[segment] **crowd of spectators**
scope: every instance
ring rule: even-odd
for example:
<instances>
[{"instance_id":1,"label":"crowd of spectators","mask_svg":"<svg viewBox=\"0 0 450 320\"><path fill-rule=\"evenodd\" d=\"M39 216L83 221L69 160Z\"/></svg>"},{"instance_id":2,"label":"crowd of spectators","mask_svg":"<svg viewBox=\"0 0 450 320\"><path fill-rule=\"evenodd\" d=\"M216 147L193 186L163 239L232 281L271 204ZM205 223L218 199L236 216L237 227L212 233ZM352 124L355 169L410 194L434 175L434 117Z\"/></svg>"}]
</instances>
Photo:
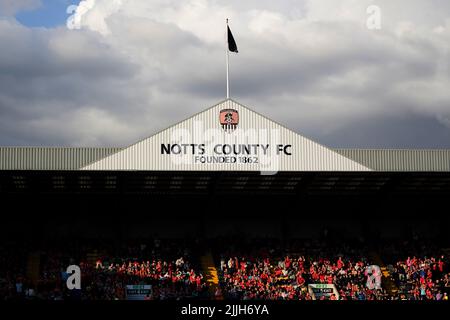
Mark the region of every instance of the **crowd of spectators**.
<instances>
[{"instance_id":1,"label":"crowd of spectators","mask_svg":"<svg viewBox=\"0 0 450 320\"><path fill-rule=\"evenodd\" d=\"M253 244L239 244L239 252L247 252L244 254L220 257L220 268L222 279L223 290L227 298L235 299L280 300L309 300L313 298L308 289L308 284L334 284L338 291L338 295L332 294L327 298L333 299L354 300L365 300L384 299L388 297L384 290L368 289L366 285L367 280L366 269L370 265L367 256L362 254L363 248L339 246L330 247L318 242L312 243L304 243L292 242L281 245L275 242L269 247L262 247L258 245L255 253L248 252L245 248L254 248ZM320 298L326 299L327 295Z\"/></svg>"},{"instance_id":2,"label":"crowd of spectators","mask_svg":"<svg viewBox=\"0 0 450 320\"><path fill-rule=\"evenodd\" d=\"M347 243L331 243L321 240L301 241L297 240L287 241L268 239L245 240L236 238L208 241L208 246L213 254L219 270L219 290L226 299L251 300L310 300L314 298L308 285L313 284L335 285L336 292L318 299L345 300L448 300L450 285L449 254L436 247L418 242L380 244L379 248L367 247L364 242L354 241ZM153 300L211 298L209 288L199 263L200 257L206 252L197 241L154 240L108 243L81 243L41 244L34 247L27 245L1 245L0 250L0 300L26 299L49 300L126 300L126 285L151 285L152 291L144 299ZM383 280L381 288L368 288L367 283L369 266L376 265L379 261L373 253L378 251L390 275L393 287L389 287ZM66 284L67 278L66 267L74 264L80 266L82 277L82 290L68 290ZM30 252L39 252L39 273L34 280L26 269L30 264Z\"/></svg>"},{"instance_id":3,"label":"crowd of spectators","mask_svg":"<svg viewBox=\"0 0 450 320\"><path fill-rule=\"evenodd\" d=\"M13 244L3 243L0 247L0 300L16 300L35 295L34 294L34 290L30 282L26 276L26 267L28 248L28 244L24 243L21 247L17 247Z\"/></svg>"},{"instance_id":4,"label":"crowd of spectators","mask_svg":"<svg viewBox=\"0 0 450 320\"><path fill-rule=\"evenodd\" d=\"M152 294L145 298L153 300L181 299L186 298L194 298L201 297L206 291L206 282L201 272L196 267L196 271L182 256L174 261L170 261L158 259L142 261L135 260L123 259L119 262L111 262L105 263L101 260L97 261L95 266L87 265L82 266L82 273L86 275L86 282L89 284L86 289L86 294L89 299L94 299L121 300L126 299L125 289L126 285L152 285Z\"/></svg>"},{"instance_id":5,"label":"crowd of spectators","mask_svg":"<svg viewBox=\"0 0 450 320\"><path fill-rule=\"evenodd\" d=\"M390 272L397 288L399 298L405 300L447 300L450 293L450 285L449 252L443 250L433 241L416 241L407 241L397 244L390 244L385 246L383 253Z\"/></svg>"},{"instance_id":6,"label":"crowd of spectators","mask_svg":"<svg viewBox=\"0 0 450 320\"><path fill-rule=\"evenodd\" d=\"M432 257L414 257L409 257L405 260L399 261L395 264L392 274L394 275L397 285L399 289L399 293L402 299L415 300L448 300L448 294L450 291L450 284L449 273L444 272L445 263L444 255L438 258Z\"/></svg>"},{"instance_id":7,"label":"crowd of spectators","mask_svg":"<svg viewBox=\"0 0 450 320\"><path fill-rule=\"evenodd\" d=\"M448 300L450 285L450 275L448 267L448 254L443 254L440 250L420 241L408 243L389 243L389 249L383 244L375 248L369 248L355 242L350 246L342 243L332 245L328 243L317 241L300 242L296 241L281 242L267 239L248 241L237 240L228 247L226 254L220 256L221 282L225 296L232 299L283 300L307 300L312 299L308 286L310 284L326 284L335 285L338 295L323 296L319 299L364 300ZM375 277L371 279L373 287L367 287L368 276L373 270L371 266L379 262L376 252L382 252L389 263L389 272L394 285L387 290L387 283L379 288L375 287ZM419 255L401 260L406 248ZM380 269L375 276L382 277Z\"/></svg>"},{"instance_id":8,"label":"crowd of spectators","mask_svg":"<svg viewBox=\"0 0 450 320\"><path fill-rule=\"evenodd\" d=\"M19 271L25 269L26 261L22 261L14 268L10 262L4 264L0 259L0 299L24 299L61 300L73 299L90 300L121 300L126 299L126 285L152 285L151 294L144 298L151 300L159 300L191 298L203 298L207 292L206 282L197 262L195 251L197 246L193 242L165 241L156 239L151 241L121 244L90 243L86 244L73 243L61 245L47 244L41 248L40 257L39 277L34 283ZM81 270L82 290L68 290L66 283L69 276L66 272L68 265L78 265ZM8 260L16 255L11 251L9 254L2 255L2 259ZM94 261L90 261L89 256L92 252L96 252ZM4 278L8 280L7 285L3 282ZM31 294L25 294L30 288Z\"/></svg>"}]
</instances>

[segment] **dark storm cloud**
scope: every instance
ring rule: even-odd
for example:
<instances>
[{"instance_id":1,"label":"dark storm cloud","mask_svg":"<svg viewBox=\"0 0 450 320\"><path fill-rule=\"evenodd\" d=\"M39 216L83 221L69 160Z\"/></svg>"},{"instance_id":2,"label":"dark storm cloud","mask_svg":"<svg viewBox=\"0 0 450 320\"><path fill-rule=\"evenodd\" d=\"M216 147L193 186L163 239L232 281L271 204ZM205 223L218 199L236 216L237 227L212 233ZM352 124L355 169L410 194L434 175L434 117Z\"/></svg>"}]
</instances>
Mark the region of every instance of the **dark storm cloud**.
<instances>
[{"instance_id":1,"label":"dark storm cloud","mask_svg":"<svg viewBox=\"0 0 450 320\"><path fill-rule=\"evenodd\" d=\"M374 117L351 123L350 125L341 128L330 134L323 135L312 128L308 134L313 137L319 137L324 144L338 148L342 147L347 148L423 148L428 149L445 148L449 148L450 132L447 127L434 118L407 114L407 115L387 117Z\"/></svg>"},{"instance_id":2,"label":"dark storm cloud","mask_svg":"<svg viewBox=\"0 0 450 320\"><path fill-rule=\"evenodd\" d=\"M131 63L118 52L101 41L101 36L93 32L82 32L70 31L64 28L54 30L36 29L28 29L8 20L0 20L0 42L8 44L0 52L0 117L2 144L29 144L33 145L46 144L70 144L77 140L77 133L69 130L83 131L94 123L83 124L83 119L75 120L81 109L93 108L115 110L136 103L132 89L124 90L129 82L139 70L139 67ZM62 122L60 126L51 125L51 118ZM70 121L76 121L76 126L64 128ZM53 131L54 127L62 131Z\"/></svg>"}]
</instances>

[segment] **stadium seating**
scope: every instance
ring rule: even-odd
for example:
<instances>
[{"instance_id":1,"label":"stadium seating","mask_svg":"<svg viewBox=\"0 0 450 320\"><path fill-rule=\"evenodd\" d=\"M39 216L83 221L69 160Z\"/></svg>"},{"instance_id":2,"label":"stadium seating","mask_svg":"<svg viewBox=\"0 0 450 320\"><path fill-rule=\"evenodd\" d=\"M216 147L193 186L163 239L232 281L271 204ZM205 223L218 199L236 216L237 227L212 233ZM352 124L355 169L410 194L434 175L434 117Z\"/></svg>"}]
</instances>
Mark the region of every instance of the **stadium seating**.
<instances>
[{"instance_id":1,"label":"stadium seating","mask_svg":"<svg viewBox=\"0 0 450 320\"><path fill-rule=\"evenodd\" d=\"M0 300L30 299L43 300L127 300L127 285L151 285L151 290L144 298L150 300L193 299L214 299L218 298L244 300L309 300L313 299L360 300L448 300L450 285L449 254L445 249L433 247L419 242L379 244L377 249L358 242L351 245L312 241L261 239L252 240L232 239L209 240L206 247L195 240L152 240L119 243L83 241L58 245L20 243L0 246ZM82 290L69 290L66 285L67 278L66 267L73 264L80 266L82 277ZM368 267L382 262L382 271L382 288L368 288ZM317 293L312 288L317 285L332 286L337 291L315 297Z\"/></svg>"}]
</instances>

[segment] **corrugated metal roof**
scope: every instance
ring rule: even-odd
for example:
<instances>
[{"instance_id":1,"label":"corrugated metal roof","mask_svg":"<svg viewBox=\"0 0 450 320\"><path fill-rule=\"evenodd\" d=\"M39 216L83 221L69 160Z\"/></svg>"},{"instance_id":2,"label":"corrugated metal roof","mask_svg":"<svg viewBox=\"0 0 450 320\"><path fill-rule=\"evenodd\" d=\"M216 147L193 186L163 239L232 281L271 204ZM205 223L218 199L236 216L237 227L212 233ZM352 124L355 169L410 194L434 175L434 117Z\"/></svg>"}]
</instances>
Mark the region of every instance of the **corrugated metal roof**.
<instances>
[{"instance_id":1,"label":"corrugated metal roof","mask_svg":"<svg viewBox=\"0 0 450 320\"><path fill-rule=\"evenodd\" d=\"M321 145L294 132L232 100L228 99L169 128L126 148L114 147L105 148L55 147L0 147L0 170L77 170L81 169L92 170L135 170L148 171L153 170L162 171L197 170L216 171L224 170L263 171L261 165L256 163L234 164L223 166L219 164L194 166L191 161L181 167L174 167L171 159L161 158L160 149L161 143L169 141L171 130L179 129L183 132L188 129L195 137L200 131L194 126L199 123L204 125L208 128L220 127L218 119L221 110L232 108L240 113L239 127L263 131L272 130L266 142L276 139L277 143L284 145L292 145L298 152L291 157L280 157L273 171L361 171L370 170L388 172L450 172L450 150L362 149L332 149ZM260 135L254 134L238 135L232 141L238 144L250 143L250 137L256 138L253 144L261 144ZM229 137L220 128L219 143L227 142ZM188 143L197 142L197 138Z\"/></svg>"},{"instance_id":2,"label":"corrugated metal roof","mask_svg":"<svg viewBox=\"0 0 450 320\"><path fill-rule=\"evenodd\" d=\"M337 152L376 171L413 171L436 172L450 172L450 150L446 149L439 150L413 149L333 149Z\"/></svg>"},{"instance_id":3,"label":"corrugated metal roof","mask_svg":"<svg viewBox=\"0 0 450 320\"><path fill-rule=\"evenodd\" d=\"M0 147L0 170L77 170L93 162L101 159L124 149L119 147L101 148L62 148L54 147L50 148L46 147ZM332 149L337 152L376 171L398 172L396 171L450 172L450 150L394 149Z\"/></svg>"},{"instance_id":4,"label":"corrugated metal roof","mask_svg":"<svg viewBox=\"0 0 450 320\"><path fill-rule=\"evenodd\" d=\"M103 158L111 154L122 150L122 148L85 148L31 147L2 147L0 150L0 170L76 170L92 162Z\"/></svg>"}]
</instances>

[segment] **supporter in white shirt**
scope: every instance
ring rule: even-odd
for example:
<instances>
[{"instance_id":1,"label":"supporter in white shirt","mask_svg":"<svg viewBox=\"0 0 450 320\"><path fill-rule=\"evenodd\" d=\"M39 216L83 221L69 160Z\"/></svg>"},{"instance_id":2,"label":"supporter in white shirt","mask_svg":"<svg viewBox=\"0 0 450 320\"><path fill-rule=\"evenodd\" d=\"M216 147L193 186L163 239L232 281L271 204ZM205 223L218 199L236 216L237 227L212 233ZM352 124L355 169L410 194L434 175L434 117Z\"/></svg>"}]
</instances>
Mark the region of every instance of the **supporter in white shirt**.
<instances>
[{"instance_id":1,"label":"supporter in white shirt","mask_svg":"<svg viewBox=\"0 0 450 320\"><path fill-rule=\"evenodd\" d=\"M225 267L226 269L226 264L224 259L222 257L220 264L222 272L223 270L224 272Z\"/></svg>"},{"instance_id":2,"label":"supporter in white shirt","mask_svg":"<svg viewBox=\"0 0 450 320\"><path fill-rule=\"evenodd\" d=\"M184 261L182 257L178 258L180 259L177 259L175 263L177 267L181 267L184 263Z\"/></svg>"},{"instance_id":3,"label":"supporter in white shirt","mask_svg":"<svg viewBox=\"0 0 450 320\"><path fill-rule=\"evenodd\" d=\"M35 293L33 288L28 288L30 289L26 290L26 296L30 297L30 298L35 296Z\"/></svg>"},{"instance_id":4,"label":"supporter in white shirt","mask_svg":"<svg viewBox=\"0 0 450 320\"><path fill-rule=\"evenodd\" d=\"M228 268L232 268L234 263L233 259L231 257L228 261Z\"/></svg>"}]
</instances>

